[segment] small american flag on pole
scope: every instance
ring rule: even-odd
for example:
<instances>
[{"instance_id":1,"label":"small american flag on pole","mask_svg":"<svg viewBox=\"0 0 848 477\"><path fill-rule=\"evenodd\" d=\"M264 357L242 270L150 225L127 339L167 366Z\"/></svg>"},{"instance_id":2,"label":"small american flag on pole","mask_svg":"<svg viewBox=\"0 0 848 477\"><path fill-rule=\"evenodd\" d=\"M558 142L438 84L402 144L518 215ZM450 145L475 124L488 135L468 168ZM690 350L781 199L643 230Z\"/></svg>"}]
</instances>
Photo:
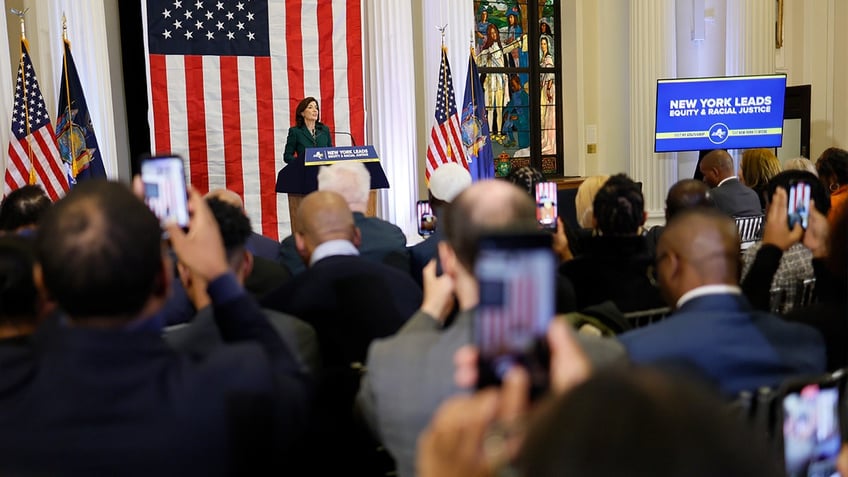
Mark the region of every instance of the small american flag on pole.
<instances>
[{"instance_id":1,"label":"small american flag on pole","mask_svg":"<svg viewBox=\"0 0 848 477\"><path fill-rule=\"evenodd\" d=\"M14 95L14 103L11 121L11 137L9 145L5 176L6 194L28 184L40 184L51 199L55 201L62 197L69 188L67 172L62 162L53 128L36 76L28 51L28 41L22 36L21 43L21 54Z\"/></svg>"},{"instance_id":2,"label":"small american flag on pole","mask_svg":"<svg viewBox=\"0 0 848 477\"><path fill-rule=\"evenodd\" d=\"M432 128L428 142L426 169L426 177L428 181L432 172L442 164L450 162L456 162L468 169L468 165L460 127L460 121L456 106L452 77L445 47L442 47L441 62L436 98L435 123Z\"/></svg>"}]
</instances>

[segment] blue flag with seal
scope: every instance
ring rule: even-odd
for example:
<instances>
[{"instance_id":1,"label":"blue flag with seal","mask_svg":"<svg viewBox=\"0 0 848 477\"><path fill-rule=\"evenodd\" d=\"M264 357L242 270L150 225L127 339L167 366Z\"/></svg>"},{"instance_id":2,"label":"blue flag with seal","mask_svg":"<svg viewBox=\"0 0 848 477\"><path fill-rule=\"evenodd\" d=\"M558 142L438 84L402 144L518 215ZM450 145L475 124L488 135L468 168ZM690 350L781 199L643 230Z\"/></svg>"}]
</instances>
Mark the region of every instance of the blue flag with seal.
<instances>
[{"instance_id":1,"label":"blue flag with seal","mask_svg":"<svg viewBox=\"0 0 848 477\"><path fill-rule=\"evenodd\" d=\"M67 169L69 182L72 186L80 180L107 177L81 84L71 53L69 40L64 37L64 45L63 66L58 105L58 116L55 131L60 153L63 163Z\"/></svg>"},{"instance_id":2,"label":"blue flag with seal","mask_svg":"<svg viewBox=\"0 0 848 477\"><path fill-rule=\"evenodd\" d=\"M494 160L487 117L484 101L484 94L472 49L469 59L468 73L462 109L461 122L461 128L462 142L466 149L469 169L473 181L495 177Z\"/></svg>"}]
</instances>

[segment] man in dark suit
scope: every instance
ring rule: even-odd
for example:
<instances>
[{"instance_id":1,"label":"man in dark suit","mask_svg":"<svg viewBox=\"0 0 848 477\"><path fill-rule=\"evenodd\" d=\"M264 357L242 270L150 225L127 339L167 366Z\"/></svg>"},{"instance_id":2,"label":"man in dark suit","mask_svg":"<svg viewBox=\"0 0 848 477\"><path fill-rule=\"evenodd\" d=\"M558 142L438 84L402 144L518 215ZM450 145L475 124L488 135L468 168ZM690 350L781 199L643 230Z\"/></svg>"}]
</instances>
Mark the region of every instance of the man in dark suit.
<instances>
[{"instance_id":1,"label":"man in dark suit","mask_svg":"<svg viewBox=\"0 0 848 477\"><path fill-rule=\"evenodd\" d=\"M360 233L359 255L366 260L388 264L405 271L409 271L409 256L406 246L406 237L401 229L395 225L377 217L366 216L370 187L370 175L364 164L357 162L343 162L326 166L322 166L318 174L318 190L323 191L335 192L344 198L353 214L354 222ZM279 249L279 262L290 270L294 276L304 272L306 267L295 245L294 235L290 235L281 241Z\"/></svg>"},{"instance_id":2,"label":"man in dark suit","mask_svg":"<svg viewBox=\"0 0 848 477\"><path fill-rule=\"evenodd\" d=\"M698 167L703 175L703 179L712 189L712 199L718 209L733 217L759 215L763 213L757 193L741 183L735 174L733 159L726 150L720 149L707 153Z\"/></svg>"},{"instance_id":3,"label":"man in dark suit","mask_svg":"<svg viewBox=\"0 0 848 477\"><path fill-rule=\"evenodd\" d=\"M656 264L661 290L668 304L676 309L669 318L660 322L619 336L633 362L659 364L695 369L717 385L721 392L729 396L764 386L772 387L795 375L822 372L825 368L824 346L821 335L809 326L789 323L767 313L754 310L742 294L738 284L739 240L734 222L719 211L708 209L696 209L683 212L674 218L663 233L657 248Z\"/></svg>"},{"instance_id":4,"label":"man in dark suit","mask_svg":"<svg viewBox=\"0 0 848 477\"><path fill-rule=\"evenodd\" d=\"M207 289L208 284L193 273L191 269L180 263L178 267L179 275L183 285L197 312L190 323L166 328L165 338L168 343L176 349L185 351L197 356L206 356L223 343L220 331L216 325L213 307ZM207 202L218 224L223 240L229 266L239 283L243 284L246 277L250 274L254 261L254 255L247 249L246 242L251 232L250 219L232 204L207 196ZM272 310L262 309L265 315L303 367L305 372L316 374L320 367L320 357L315 330L309 325L293 316Z\"/></svg>"},{"instance_id":5,"label":"man in dark suit","mask_svg":"<svg viewBox=\"0 0 848 477\"><path fill-rule=\"evenodd\" d=\"M355 467L362 475L375 475L386 470L382 468L381 455L374 453L376 443L369 444L367 431L352 420L353 401L359 386L359 373L369 345L374 339L391 335L399 329L421 304L422 290L407 273L388 265L371 261L359 256L360 233L346 200L336 192L316 191L305 197L298 211L299 230L295 234L296 250L310 267L290 283L267 295L261 302L266 307L299 317L314 327L317 332L323 365L323 370L318 385L315 421L309 441L314 443L312 449L334 457L330 460L316 454L313 475L340 475Z\"/></svg>"},{"instance_id":6,"label":"man in dark suit","mask_svg":"<svg viewBox=\"0 0 848 477\"><path fill-rule=\"evenodd\" d=\"M429 261L437 256L437 245L442 239L443 234L439 225L439 219L443 213L444 207L448 204L461 192L471 184L472 180L469 171L458 163L450 162L439 166L430 176L428 191L428 198L432 211L436 217L435 232L423 241L413 246L409 247L411 272L414 279L421 285L423 268Z\"/></svg>"},{"instance_id":7,"label":"man in dark suit","mask_svg":"<svg viewBox=\"0 0 848 477\"><path fill-rule=\"evenodd\" d=\"M45 331L38 343L35 372L15 392L4 392L0 409L0 474L9 475L227 475L257 472L263 465L279 465L304 426L308 398L306 378L283 342L229 271L214 218L199 194L192 190L189 204L193 213L188 234L173 223L166 228L179 259L206 282L223 339L239 346L224 346L200 361L172 351L162 339L160 310L171 283L169 257L162 244L159 220L122 184L104 181L87 181L78 185L41 219L37 241L39 264L34 273L36 283L67 315Z\"/></svg>"}]
</instances>

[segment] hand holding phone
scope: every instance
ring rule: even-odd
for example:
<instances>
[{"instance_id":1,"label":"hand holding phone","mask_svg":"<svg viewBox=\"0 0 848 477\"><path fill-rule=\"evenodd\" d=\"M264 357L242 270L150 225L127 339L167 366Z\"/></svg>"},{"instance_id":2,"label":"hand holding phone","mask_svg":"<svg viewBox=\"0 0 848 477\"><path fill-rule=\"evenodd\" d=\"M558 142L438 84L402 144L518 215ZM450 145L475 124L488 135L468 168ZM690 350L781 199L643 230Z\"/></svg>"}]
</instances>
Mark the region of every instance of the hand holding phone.
<instances>
[{"instance_id":1,"label":"hand holding phone","mask_svg":"<svg viewBox=\"0 0 848 477\"><path fill-rule=\"evenodd\" d=\"M549 354L545 337L550 322L554 314L555 292L555 271L556 263L551 247L551 236L547 232L531 233L508 233L483 236L479 244L480 249L475 268L475 275L479 284L480 299L474 323L475 343L479 351L477 387L481 388L492 385L499 385L508 370L515 365L522 365L531 377L531 398L537 396L547 389L549 378Z\"/></svg>"},{"instance_id":2,"label":"hand holding phone","mask_svg":"<svg viewBox=\"0 0 848 477\"><path fill-rule=\"evenodd\" d=\"M147 157L141 161L141 179L143 183L145 202L159 219L162 226L174 222L182 228L187 228L189 223L188 200L183 160L180 156L171 155Z\"/></svg>"},{"instance_id":3,"label":"hand holding phone","mask_svg":"<svg viewBox=\"0 0 848 477\"><path fill-rule=\"evenodd\" d=\"M783 430L779 434L787 477L830 475L836 475L836 461L840 450L843 431L842 406L842 396L843 380L842 375L837 373L786 385L779 394L780 418L779 422Z\"/></svg>"},{"instance_id":4,"label":"hand holding phone","mask_svg":"<svg viewBox=\"0 0 848 477\"><path fill-rule=\"evenodd\" d=\"M789 190L789 194L787 208L788 225L790 229L794 228L795 224L800 224L805 231L809 224L811 186L808 184L800 181L791 183Z\"/></svg>"},{"instance_id":5,"label":"hand holding phone","mask_svg":"<svg viewBox=\"0 0 848 477\"><path fill-rule=\"evenodd\" d=\"M556 220L558 215L557 208L557 187L555 182L541 182L536 184L535 197L536 195L536 206L537 220L541 228L547 230L556 230L557 225Z\"/></svg>"}]
</instances>

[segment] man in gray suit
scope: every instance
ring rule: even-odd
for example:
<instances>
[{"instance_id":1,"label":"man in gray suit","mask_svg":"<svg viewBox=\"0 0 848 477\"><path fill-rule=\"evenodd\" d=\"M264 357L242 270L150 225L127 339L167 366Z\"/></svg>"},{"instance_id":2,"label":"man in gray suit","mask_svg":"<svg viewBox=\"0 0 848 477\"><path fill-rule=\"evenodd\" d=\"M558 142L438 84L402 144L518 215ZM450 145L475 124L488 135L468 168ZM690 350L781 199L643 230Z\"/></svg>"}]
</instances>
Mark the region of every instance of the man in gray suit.
<instances>
[{"instance_id":1,"label":"man in gray suit","mask_svg":"<svg viewBox=\"0 0 848 477\"><path fill-rule=\"evenodd\" d=\"M700 161L699 170L703 175L703 179L711 188L713 202L718 209L731 216L735 217L759 215L763 213L757 193L741 183L735 174L733 159L726 150L719 149L710 152Z\"/></svg>"},{"instance_id":2,"label":"man in gray suit","mask_svg":"<svg viewBox=\"0 0 848 477\"><path fill-rule=\"evenodd\" d=\"M453 380L453 354L462 346L471 343L474 311L479 301L479 287L473 272L478 239L484 232L507 228L530 231L538 230L534 203L523 190L505 181L487 180L477 182L466 189L444 210L441 225L445 239L438 244L438 254L443 271L442 276L436 276L434 261L427 265L423 272L424 297L421 307L396 335L372 342L366 363L366 369L357 398L357 407L374 432L395 459L398 475L405 477L415 475L414 465L417 439L442 401L451 396L466 391L456 386ZM597 339L588 344L590 337L583 337L584 348L596 364L615 361L623 357L623 350L617 342ZM459 310L452 319L448 319L455 302Z\"/></svg>"}]
</instances>

